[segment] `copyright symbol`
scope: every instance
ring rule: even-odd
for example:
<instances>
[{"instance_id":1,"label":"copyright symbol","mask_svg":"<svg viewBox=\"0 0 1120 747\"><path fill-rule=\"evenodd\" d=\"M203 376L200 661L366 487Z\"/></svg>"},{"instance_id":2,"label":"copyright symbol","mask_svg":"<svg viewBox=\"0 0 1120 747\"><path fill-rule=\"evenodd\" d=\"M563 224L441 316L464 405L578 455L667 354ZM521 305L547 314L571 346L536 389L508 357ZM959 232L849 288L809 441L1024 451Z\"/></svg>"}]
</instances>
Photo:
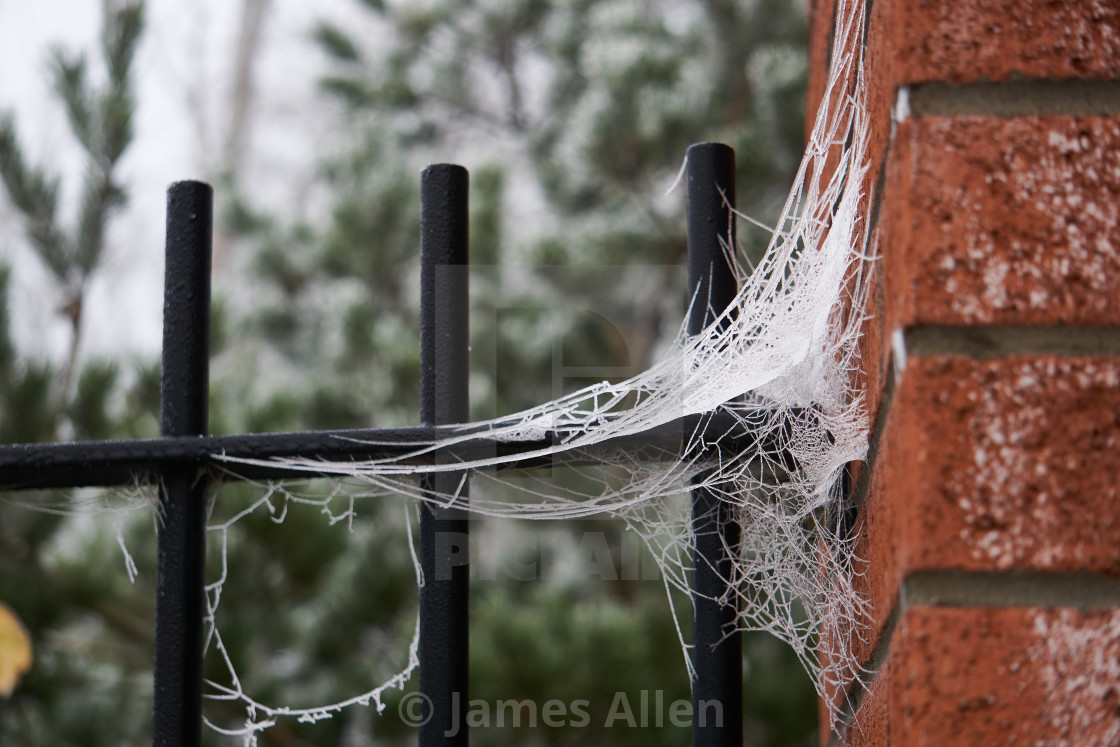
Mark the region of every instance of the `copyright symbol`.
<instances>
[{"instance_id":1,"label":"copyright symbol","mask_svg":"<svg viewBox=\"0 0 1120 747\"><path fill-rule=\"evenodd\" d=\"M431 718L433 714L432 702L427 695L419 692L408 692L402 698L398 707L398 713L401 720L408 726L417 727L425 725Z\"/></svg>"}]
</instances>

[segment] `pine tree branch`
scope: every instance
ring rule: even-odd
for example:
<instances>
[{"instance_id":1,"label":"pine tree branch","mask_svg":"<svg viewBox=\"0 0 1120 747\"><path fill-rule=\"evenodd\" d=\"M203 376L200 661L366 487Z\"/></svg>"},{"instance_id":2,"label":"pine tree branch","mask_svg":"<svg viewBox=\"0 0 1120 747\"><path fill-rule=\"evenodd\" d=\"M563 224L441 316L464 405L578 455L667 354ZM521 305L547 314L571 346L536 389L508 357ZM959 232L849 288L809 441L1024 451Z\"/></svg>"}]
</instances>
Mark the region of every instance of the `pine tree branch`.
<instances>
[{"instance_id":1,"label":"pine tree branch","mask_svg":"<svg viewBox=\"0 0 1120 747\"><path fill-rule=\"evenodd\" d=\"M48 176L44 170L30 166L25 162L11 115L7 113L0 115L0 175L12 204L24 215L26 232L36 252L60 282L67 283L71 276L71 253L66 238L60 229L56 218L59 193L59 178Z\"/></svg>"},{"instance_id":2,"label":"pine tree branch","mask_svg":"<svg viewBox=\"0 0 1120 747\"><path fill-rule=\"evenodd\" d=\"M87 63L85 56L80 53L72 55L59 47L51 51L54 85L54 89L66 108L71 130L85 149L90 150L97 148L92 139L94 130L93 122L92 103L90 99L88 82L86 77Z\"/></svg>"},{"instance_id":3,"label":"pine tree branch","mask_svg":"<svg viewBox=\"0 0 1120 747\"><path fill-rule=\"evenodd\" d=\"M110 80L115 84L128 81L132 62L144 24L144 0L103 0L104 21L101 42L104 57L108 66Z\"/></svg>"},{"instance_id":4,"label":"pine tree branch","mask_svg":"<svg viewBox=\"0 0 1120 747\"><path fill-rule=\"evenodd\" d=\"M85 59L80 56L68 61L64 53L56 52L56 88L67 107L73 132L88 154L88 164L86 180L75 238L73 260L78 275L71 287L63 310L71 323L71 342L60 388L64 402L69 397L76 370L81 341L84 294L89 280L99 265L104 251L106 229L109 216L124 200L124 191L114 182L114 168L133 138L132 119L135 107L130 75L132 62L143 22L143 2L116 4L106 0L104 7L105 15L101 49L110 76L106 89L98 94L89 89L85 75ZM96 110L89 103L97 100Z\"/></svg>"}]
</instances>

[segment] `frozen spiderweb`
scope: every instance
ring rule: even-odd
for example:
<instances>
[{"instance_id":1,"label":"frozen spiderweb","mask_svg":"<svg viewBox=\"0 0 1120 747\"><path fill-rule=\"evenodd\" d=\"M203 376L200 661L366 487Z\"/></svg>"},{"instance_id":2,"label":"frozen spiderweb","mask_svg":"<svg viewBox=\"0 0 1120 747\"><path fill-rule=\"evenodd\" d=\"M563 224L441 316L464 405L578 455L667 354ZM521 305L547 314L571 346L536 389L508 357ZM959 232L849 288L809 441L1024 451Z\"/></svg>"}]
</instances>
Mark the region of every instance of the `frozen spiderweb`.
<instances>
[{"instance_id":1,"label":"frozen spiderweb","mask_svg":"<svg viewBox=\"0 0 1120 747\"><path fill-rule=\"evenodd\" d=\"M689 337L682 328L672 348L644 373L618 384L604 382L516 414L449 429L447 437L398 459L340 463L308 458L285 458L284 467L336 478L331 496L301 495L276 483L243 512L212 528L223 550L221 576L207 587L207 642L224 660L230 679L224 684L212 682L209 697L241 702L248 712L244 727L217 731L252 737L284 716L315 722L355 703L383 708L385 691L402 686L417 666L415 634L405 670L369 691L329 705L299 710L259 703L243 687L222 640L217 615L227 568L224 549L231 526L254 510L269 510L280 520L290 502L315 504L327 512L341 496L348 509L331 515L331 522L352 519L356 499L396 494L489 516L552 520L602 515L617 517L645 540L668 586L688 593L693 547L686 496L697 480L729 508L741 534L723 601L737 607L739 629L767 631L791 645L829 705L834 724L840 707L834 694L845 690L860 670L852 646L866 603L857 591L853 557L855 538L844 520L840 486L847 464L865 458L868 420L855 383L870 264L864 213L871 201L864 192L868 137L860 40L865 25L862 3L839 3L833 59L824 95L800 168L764 257L752 268L737 247L724 243L740 287L733 305L699 335ZM636 435L686 416L723 412L754 435L747 445L721 449L721 434L698 430L670 457L611 448L612 439ZM494 469L507 463L545 456L554 464L598 462L612 465L609 476L597 477L594 490L532 478L509 480ZM500 441L539 439L548 434L554 442L536 452L471 460L420 460L481 436ZM435 495L419 486L416 476L437 471L466 472L473 481L470 500L456 494Z\"/></svg>"}]
</instances>

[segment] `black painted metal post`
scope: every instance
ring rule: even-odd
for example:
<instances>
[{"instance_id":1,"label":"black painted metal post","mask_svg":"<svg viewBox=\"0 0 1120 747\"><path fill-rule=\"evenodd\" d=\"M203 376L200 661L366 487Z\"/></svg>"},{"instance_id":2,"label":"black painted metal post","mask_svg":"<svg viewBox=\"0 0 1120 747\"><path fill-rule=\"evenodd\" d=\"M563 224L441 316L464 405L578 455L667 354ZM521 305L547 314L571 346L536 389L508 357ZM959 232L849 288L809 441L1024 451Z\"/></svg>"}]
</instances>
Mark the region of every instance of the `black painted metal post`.
<instances>
[{"instance_id":1,"label":"black painted metal post","mask_svg":"<svg viewBox=\"0 0 1120 747\"><path fill-rule=\"evenodd\" d=\"M740 747L742 740L742 660L740 635L734 632L737 608L717 601L724 595L731 572L731 559L726 548L739 546L739 527L731 520L729 507L709 490L698 486L692 490L692 528L695 538L693 589L693 660L696 675L692 685L694 747ZM736 294L736 280L720 240L734 242L734 224L730 208L735 204L734 151L724 144L702 143L689 147L687 158L689 289L694 299L688 322L688 334L698 334L731 304ZM698 476L693 483L700 483L704 476Z\"/></svg>"},{"instance_id":2,"label":"black painted metal post","mask_svg":"<svg viewBox=\"0 0 1120 747\"><path fill-rule=\"evenodd\" d=\"M426 167L421 176L421 419L424 426L467 422L468 418L468 171L458 165L442 164ZM466 725L468 662L469 527L464 508L436 508L426 503L421 507L420 534L420 560L424 583L420 591L419 688L426 711L418 733L421 747L469 744ZM467 500L467 488L461 472L439 473L425 479L425 488L438 495L458 494L461 503Z\"/></svg>"},{"instance_id":3,"label":"black painted metal post","mask_svg":"<svg viewBox=\"0 0 1120 747\"><path fill-rule=\"evenodd\" d=\"M157 590L153 744L157 747L199 745L201 736L202 628L204 601L205 480L195 466L167 468L161 476ZM168 190L167 207L161 394L161 436L204 436L207 429L212 213L212 189L204 183L186 181L173 184Z\"/></svg>"}]
</instances>

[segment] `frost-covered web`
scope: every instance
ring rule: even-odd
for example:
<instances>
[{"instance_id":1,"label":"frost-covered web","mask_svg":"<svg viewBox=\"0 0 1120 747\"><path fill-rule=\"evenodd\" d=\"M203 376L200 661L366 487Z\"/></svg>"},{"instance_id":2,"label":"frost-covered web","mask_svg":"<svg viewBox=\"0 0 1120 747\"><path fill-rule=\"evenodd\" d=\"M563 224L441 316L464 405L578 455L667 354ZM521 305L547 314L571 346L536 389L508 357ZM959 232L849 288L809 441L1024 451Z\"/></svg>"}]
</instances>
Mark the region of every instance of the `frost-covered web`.
<instances>
[{"instance_id":1,"label":"frost-covered web","mask_svg":"<svg viewBox=\"0 0 1120 747\"><path fill-rule=\"evenodd\" d=\"M699 482L728 507L741 533L723 601L736 606L741 630L767 630L793 647L837 719L836 692L843 692L860 670L852 646L865 606L853 579L855 538L843 520L839 483L847 464L865 458L868 420L855 383L870 264L864 212L871 201L864 192L868 137L860 39L864 28L863 2L839 1L831 70L806 152L764 257L753 267L738 248L724 242L741 288L731 308L699 335L690 338L682 327L671 349L644 373L618 384L604 382L514 415L463 425L442 440L397 459L340 463L298 458L284 460L285 467L331 477L331 492L302 491L294 484L270 484L243 510L208 527L208 541L221 554L220 574L206 586L206 645L225 665L224 681L207 680L207 697L243 705L246 719L241 727L210 726L221 733L245 736L246 743L281 718L318 721L356 704L383 708L386 691L403 686L417 667L417 625L401 672L343 700L305 709L260 702L242 680L223 639L220 609L230 561L226 550L238 522L259 511L283 522L290 506L304 504L322 509L331 523L352 521L359 501L398 496L462 507L479 515L555 521L599 515L615 517L642 537L661 570L666 587L688 593L694 546L687 495ZM711 428L687 436L680 451L629 450L610 445L615 438L637 435L685 416L722 412L754 436L731 447ZM469 461L417 460L482 436L501 441L540 439L553 435L553 444L534 453ZM495 467L532 457L548 457L554 466L602 463L611 470L581 471L578 485L527 475L512 480ZM471 480L470 498L421 490L417 476L435 471L466 472ZM135 494L123 504L87 507L116 516L118 541L131 577L136 570L123 539L124 515L153 501Z\"/></svg>"},{"instance_id":2,"label":"frost-covered web","mask_svg":"<svg viewBox=\"0 0 1120 747\"><path fill-rule=\"evenodd\" d=\"M250 512L269 509L278 519L292 500L327 508L343 497L348 510L331 515L332 522L350 519L357 499L396 494L463 508L480 515L548 520L604 515L616 517L642 537L661 568L666 585L687 592L693 547L686 496L696 478L730 508L742 534L723 601L738 606L740 629L768 631L792 646L837 718L835 692L842 692L860 670L851 645L866 603L854 589L853 536L843 520L839 483L847 464L865 458L868 419L854 383L870 261L863 213L871 203L864 191L868 132L861 53L864 4L840 2L829 79L802 163L763 260L752 268L738 249L725 243L741 288L732 307L701 334L690 338L682 329L671 349L643 374L617 384L605 382L513 415L461 426L444 439L399 459L340 463L300 457L282 461L286 467L337 478L332 496L303 495L273 484L254 505L211 530L224 548L230 527ZM227 664L229 682L211 684L211 697L239 701L248 709L245 727L228 732L252 736L285 715L314 722L355 703L383 707L383 692L403 684L417 666L415 635L405 670L369 691L320 708L294 709L259 703L244 689L221 639L218 613L226 570L223 551L222 575L208 586L208 640ZM756 436L747 447L721 448L719 434L696 432L668 459L610 448L611 439L638 434L686 415L726 413ZM612 465L610 472L588 477L578 489L536 478L507 479L494 469L505 462L548 456L556 465L594 460ZM531 454L421 465L418 459L483 435L496 440L542 439L548 433L554 444ZM438 471L467 472L472 480L469 500L457 494L434 495L420 488L416 475Z\"/></svg>"}]
</instances>

